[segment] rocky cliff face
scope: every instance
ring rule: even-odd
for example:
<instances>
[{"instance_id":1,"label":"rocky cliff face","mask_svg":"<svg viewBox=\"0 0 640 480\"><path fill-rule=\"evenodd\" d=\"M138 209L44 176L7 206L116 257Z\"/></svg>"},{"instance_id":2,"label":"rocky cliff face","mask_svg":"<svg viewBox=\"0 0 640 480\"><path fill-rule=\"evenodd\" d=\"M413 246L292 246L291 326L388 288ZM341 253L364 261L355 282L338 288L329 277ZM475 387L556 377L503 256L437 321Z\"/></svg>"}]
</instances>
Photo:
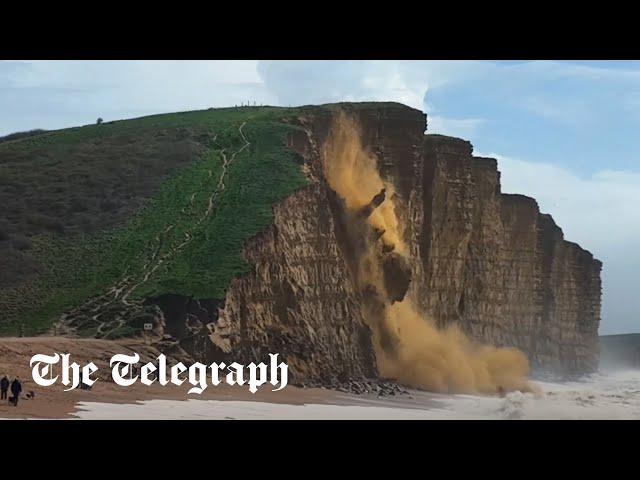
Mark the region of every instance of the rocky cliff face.
<instances>
[{"instance_id":1,"label":"rocky cliff face","mask_svg":"<svg viewBox=\"0 0 640 480\"><path fill-rule=\"evenodd\" d=\"M500 176L496 160L474 157L470 143L457 139L435 135L425 135L423 184L425 217L421 259L424 266L423 280L414 284L414 294L424 311L432 315L442 326L455 321L473 337L500 346L516 346L527 354L534 367L572 373L591 371L597 368L597 332L600 316L600 262L576 244L564 240L562 232L550 215L541 214L534 199L520 195L502 194L500 190Z\"/></svg>"},{"instance_id":2,"label":"rocky cliff face","mask_svg":"<svg viewBox=\"0 0 640 480\"><path fill-rule=\"evenodd\" d=\"M412 278L408 294L423 313L430 316L441 326L457 324L474 338L499 346L516 346L528 355L534 367L565 372L587 372L597 368L597 332L600 314L600 261L574 243L566 242L551 216L540 213L536 200L519 195L501 194L497 161L473 156L470 142L438 135L424 135L427 120L422 112L397 104L343 105L361 123L363 144L376 155L381 176L395 186L397 215L405 229L403 234L410 251ZM331 124L331 109L311 108L300 120L306 132L291 136L290 146L303 156L310 184L275 207L275 220L269 228L247 244L243 255L254 268L250 274L232 281L223 305L209 315L207 357L224 359L227 355L251 361L277 351L288 361L294 381L302 382L377 376L376 362L369 331L364 322L362 303L350 277L349 254L335 200L322 175L320 149Z\"/></svg>"}]
</instances>

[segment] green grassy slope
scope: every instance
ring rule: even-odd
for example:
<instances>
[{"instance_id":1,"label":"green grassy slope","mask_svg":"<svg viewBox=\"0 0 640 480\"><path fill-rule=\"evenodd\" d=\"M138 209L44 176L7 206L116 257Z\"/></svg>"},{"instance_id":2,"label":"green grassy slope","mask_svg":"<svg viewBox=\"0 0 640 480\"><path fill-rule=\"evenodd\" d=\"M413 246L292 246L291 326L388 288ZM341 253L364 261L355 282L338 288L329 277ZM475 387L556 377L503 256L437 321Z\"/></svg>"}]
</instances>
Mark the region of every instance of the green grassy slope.
<instances>
[{"instance_id":1,"label":"green grassy slope","mask_svg":"<svg viewBox=\"0 0 640 480\"><path fill-rule=\"evenodd\" d=\"M15 268L0 276L0 334L36 334L47 330L59 315L114 287L121 288L131 300L170 293L191 297L222 299L231 279L249 270L241 255L243 243L268 225L272 219L272 206L305 184L298 158L285 147L286 135L295 127L290 120L299 113L296 109L244 107L160 115L51 132L0 144L0 262L22 267L32 261L33 269Z\"/></svg>"}]
</instances>

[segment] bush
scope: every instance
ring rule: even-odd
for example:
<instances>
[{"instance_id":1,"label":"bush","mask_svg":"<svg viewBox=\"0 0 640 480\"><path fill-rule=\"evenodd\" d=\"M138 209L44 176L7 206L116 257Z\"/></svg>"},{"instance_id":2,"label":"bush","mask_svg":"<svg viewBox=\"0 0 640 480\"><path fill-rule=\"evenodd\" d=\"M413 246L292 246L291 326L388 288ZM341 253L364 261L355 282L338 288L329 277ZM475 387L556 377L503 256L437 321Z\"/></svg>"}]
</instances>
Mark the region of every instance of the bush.
<instances>
[{"instance_id":1,"label":"bush","mask_svg":"<svg viewBox=\"0 0 640 480\"><path fill-rule=\"evenodd\" d=\"M82 232L88 233L93 231L95 226L95 220L93 216L85 213L77 213L74 218L76 223L79 227Z\"/></svg>"},{"instance_id":2,"label":"bush","mask_svg":"<svg viewBox=\"0 0 640 480\"><path fill-rule=\"evenodd\" d=\"M4 221L0 221L0 241L5 241L9 239L10 237L10 227L8 222Z\"/></svg>"},{"instance_id":3,"label":"bush","mask_svg":"<svg viewBox=\"0 0 640 480\"><path fill-rule=\"evenodd\" d=\"M88 208L87 209L86 201L82 199L77 198L73 198L70 203L69 208L69 212L75 213L78 212L86 212Z\"/></svg>"},{"instance_id":4,"label":"bush","mask_svg":"<svg viewBox=\"0 0 640 480\"><path fill-rule=\"evenodd\" d=\"M63 223L59 219L40 214L34 214L28 216L27 220L29 224L39 227L61 234L64 233L65 228Z\"/></svg>"},{"instance_id":5,"label":"bush","mask_svg":"<svg viewBox=\"0 0 640 480\"><path fill-rule=\"evenodd\" d=\"M1 137L0 138L0 143L29 137L41 134L46 132L46 130L40 129L35 129L29 131L21 132L17 132Z\"/></svg>"},{"instance_id":6,"label":"bush","mask_svg":"<svg viewBox=\"0 0 640 480\"><path fill-rule=\"evenodd\" d=\"M132 336L139 331L128 325L121 325L116 328L104 336L105 339L113 340L121 338L126 337Z\"/></svg>"},{"instance_id":7,"label":"bush","mask_svg":"<svg viewBox=\"0 0 640 480\"><path fill-rule=\"evenodd\" d=\"M21 235L17 237L12 241L12 245L15 250L22 251L28 250L32 247L31 241L26 237Z\"/></svg>"},{"instance_id":8,"label":"bush","mask_svg":"<svg viewBox=\"0 0 640 480\"><path fill-rule=\"evenodd\" d=\"M105 198L100 201L100 207L101 211L106 212L111 212L117 210L119 206L118 202L112 200L108 198Z\"/></svg>"}]
</instances>

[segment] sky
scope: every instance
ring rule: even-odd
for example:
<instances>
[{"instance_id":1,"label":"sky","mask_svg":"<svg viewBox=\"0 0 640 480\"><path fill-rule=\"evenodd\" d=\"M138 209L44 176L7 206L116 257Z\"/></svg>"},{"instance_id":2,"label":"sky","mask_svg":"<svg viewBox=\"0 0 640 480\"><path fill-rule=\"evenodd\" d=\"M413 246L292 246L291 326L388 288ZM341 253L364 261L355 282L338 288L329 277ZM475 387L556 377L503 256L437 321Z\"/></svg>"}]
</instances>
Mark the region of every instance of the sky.
<instances>
[{"instance_id":1,"label":"sky","mask_svg":"<svg viewBox=\"0 0 640 480\"><path fill-rule=\"evenodd\" d=\"M503 192L527 194L536 198L543 212L551 214L564 231L566 239L577 242L603 261L603 310L600 334L640 332L640 296L635 284L640 268L640 161L640 61L367 61L0 61L0 135L37 128L54 129L94 123L99 116L106 121L160 113L238 105L244 102L288 106L344 101L396 101L420 109L428 114L428 132L456 136L472 141L475 154L498 158Z\"/></svg>"}]
</instances>

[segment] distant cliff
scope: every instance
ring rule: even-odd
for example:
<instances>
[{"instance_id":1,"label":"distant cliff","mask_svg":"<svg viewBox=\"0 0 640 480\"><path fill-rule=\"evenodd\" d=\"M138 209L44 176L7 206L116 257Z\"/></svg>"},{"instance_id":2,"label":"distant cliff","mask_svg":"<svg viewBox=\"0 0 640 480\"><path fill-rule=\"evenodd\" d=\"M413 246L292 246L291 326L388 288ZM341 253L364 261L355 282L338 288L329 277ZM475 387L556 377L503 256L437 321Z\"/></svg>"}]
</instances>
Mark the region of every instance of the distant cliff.
<instances>
[{"instance_id":1,"label":"distant cliff","mask_svg":"<svg viewBox=\"0 0 640 480\"><path fill-rule=\"evenodd\" d=\"M471 145L457 139L427 135L425 141L423 177L425 216L431 220L424 225L425 237L422 244L423 282L416 286L415 295L422 300L423 307L444 323L458 321L473 336L498 345L513 345L526 352L534 367L570 372L583 372L596 370L598 357L597 334L600 318L601 285L600 280L601 263L576 244L564 240L562 231L550 215L540 213L536 200L521 195L501 194L497 160L473 157Z\"/></svg>"},{"instance_id":2,"label":"distant cliff","mask_svg":"<svg viewBox=\"0 0 640 480\"><path fill-rule=\"evenodd\" d=\"M599 337L600 349L600 367L604 369L627 368L640 368L640 334L634 334L605 335Z\"/></svg>"}]
</instances>

